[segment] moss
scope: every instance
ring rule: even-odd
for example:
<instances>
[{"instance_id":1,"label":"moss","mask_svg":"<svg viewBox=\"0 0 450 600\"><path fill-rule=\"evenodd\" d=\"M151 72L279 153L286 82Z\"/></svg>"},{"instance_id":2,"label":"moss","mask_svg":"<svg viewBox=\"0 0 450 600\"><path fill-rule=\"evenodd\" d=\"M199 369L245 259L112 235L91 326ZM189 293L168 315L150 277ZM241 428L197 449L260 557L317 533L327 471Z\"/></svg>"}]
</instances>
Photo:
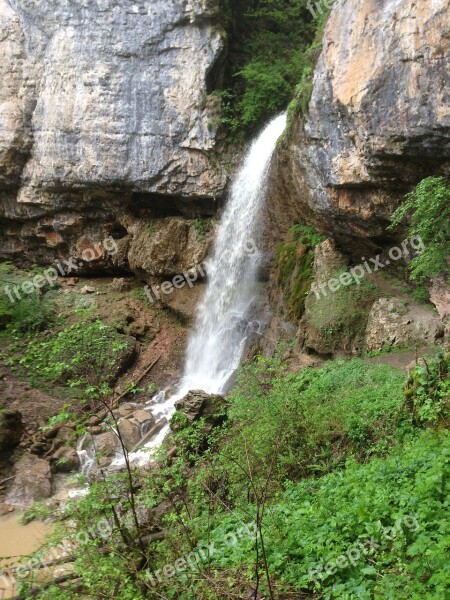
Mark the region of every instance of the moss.
<instances>
[{"instance_id":1,"label":"moss","mask_svg":"<svg viewBox=\"0 0 450 600\"><path fill-rule=\"evenodd\" d=\"M380 296L376 287L365 281L358 285L354 284L346 287L342 286L335 292L314 300L308 312L309 323L325 338L331 349L335 349L343 345L344 340L354 340L363 336L366 329L370 310L375 300ZM335 277L339 277L340 273L336 273Z\"/></svg>"},{"instance_id":2,"label":"moss","mask_svg":"<svg viewBox=\"0 0 450 600\"><path fill-rule=\"evenodd\" d=\"M276 251L277 261L277 280L283 289L285 297L285 305L288 317L295 319L299 319L305 311L305 301L311 286L313 275L314 247L325 238L320 235L312 228L296 223L290 230L287 242L278 246Z\"/></svg>"}]
</instances>

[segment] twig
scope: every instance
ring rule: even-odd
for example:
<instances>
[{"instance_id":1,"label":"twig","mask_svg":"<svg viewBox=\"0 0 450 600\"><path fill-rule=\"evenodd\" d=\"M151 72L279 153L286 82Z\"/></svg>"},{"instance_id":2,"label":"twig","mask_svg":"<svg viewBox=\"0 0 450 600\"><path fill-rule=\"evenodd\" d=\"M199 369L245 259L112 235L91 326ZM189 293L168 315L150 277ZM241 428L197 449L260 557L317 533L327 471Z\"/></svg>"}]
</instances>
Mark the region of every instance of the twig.
<instances>
[{"instance_id":1,"label":"twig","mask_svg":"<svg viewBox=\"0 0 450 600\"><path fill-rule=\"evenodd\" d=\"M159 355L145 370L137 379L136 381L135 381L130 382L136 385L144 378L157 363L160 359L162 355ZM130 390L123 391L122 394L114 401L118 402L130 393Z\"/></svg>"},{"instance_id":2,"label":"twig","mask_svg":"<svg viewBox=\"0 0 450 600\"><path fill-rule=\"evenodd\" d=\"M0 485L2 485L8 481L14 479L15 477L15 475L8 477L0 481Z\"/></svg>"}]
</instances>

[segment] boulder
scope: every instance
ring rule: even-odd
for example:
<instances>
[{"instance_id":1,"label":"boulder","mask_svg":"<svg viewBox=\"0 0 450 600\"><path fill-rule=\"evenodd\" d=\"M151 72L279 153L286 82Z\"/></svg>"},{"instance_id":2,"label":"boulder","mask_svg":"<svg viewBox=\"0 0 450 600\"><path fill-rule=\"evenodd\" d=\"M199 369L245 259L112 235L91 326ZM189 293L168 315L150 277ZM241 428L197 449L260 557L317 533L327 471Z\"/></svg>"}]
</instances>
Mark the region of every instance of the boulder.
<instances>
[{"instance_id":1,"label":"boulder","mask_svg":"<svg viewBox=\"0 0 450 600\"><path fill-rule=\"evenodd\" d=\"M77 451L71 447L63 446L56 450L50 458L50 462L52 467L53 472L58 473L68 473L73 472L78 470L80 466L80 460L78 456Z\"/></svg>"},{"instance_id":2,"label":"boulder","mask_svg":"<svg viewBox=\"0 0 450 600\"><path fill-rule=\"evenodd\" d=\"M141 438L140 427L139 425L127 419L121 419L118 424L118 429L124 445L127 450L130 451L134 448Z\"/></svg>"},{"instance_id":3,"label":"boulder","mask_svg":"<svg viewBox=\"0 0 450 600\"><path fill-rule=\"evenodd\" d=\"M224 397L220 395L211 395L201 390L191 390L181 399L175 403L176 410L181 412L191 423L203 417L208 423L217 424L223 421L223 417L224 407L226 402Z\"/></svg>"},{"instance_id":4,"label":"boulder","mask_svg":"<svg viewBox=\"0 0 450 600\"><path fill-rule=\"evenodd\" d=\"M164 416L163 418L156 422L149 430L139 441L134 447L131 451L134 452L152 440L163 428L167 426L168 422Z\"/></svg>"},{"instance_id":5,"label":"boulder","mask_svg":"<svg viewBox=\"0 0 450 600\"><path fill-rule=\"evenodd\" d=\"M113 457L118 449L119 442L116 434L112 431L109 431L93 437L93 443L95 450L97 454L106 457Z\"/></svg>"},{"instance_id":6,"label":"boulder","mask_svg":"<svg viewBox=\"0 0 450 600\"><path fill-rule=\"evenodd\" d=\"M27 453L15 464L15 478L12 486L6 498L6 503L14 506L29 507L36 501L42 500L50 497L52 491L51 478L51 471L49 462Z\"/></svg>"},{"instance_id":7,"label":"boulder","mask_svg":"<svg viewBox=\"0 0 450 600\"><path fill-rule=\"evenodd\" d=\"M21 439L23 430L22 419L21 413L17 410L2 409L0 412L0 451L9 450L18 445Z\"/></svg>"},{"instance_id":8,"label":"boulder","mask_svg":"<svg viewBox=\"0 0 450 600\"><path fill-rule=\"evenodd\" d=\"M148 422L149 421L154 421L154 416L149 412L145 410L141 409L137 410L132 413L132 417L141 425Z\"/></svg>"},{"instance_id":9,"label":"boulder","mask_svg":"<svg viewBox=\"0 0 450 600\"><path fill-rule=\"evenodd\" d=\"M399 347L421 346L434 344L438 338L443 336L443 325L438 316L425 306L400 300L396 298L380 298L374 304L370 312L365 337L368 351L378 351L384 349Z\"/></svg>"},{"instance_id":10,"label":"boulder","mask_svg":"<svg viewBox=\"0 0 450 600\"><path fill-rule=\"evenodd\" d=\"M121 404L118 408L116 412L116 416L122 417L126 417L132 414L133 412L134 411L139 409L139 405L135 403L131 403L128 402Z\"/></svg>"}]
</instances>

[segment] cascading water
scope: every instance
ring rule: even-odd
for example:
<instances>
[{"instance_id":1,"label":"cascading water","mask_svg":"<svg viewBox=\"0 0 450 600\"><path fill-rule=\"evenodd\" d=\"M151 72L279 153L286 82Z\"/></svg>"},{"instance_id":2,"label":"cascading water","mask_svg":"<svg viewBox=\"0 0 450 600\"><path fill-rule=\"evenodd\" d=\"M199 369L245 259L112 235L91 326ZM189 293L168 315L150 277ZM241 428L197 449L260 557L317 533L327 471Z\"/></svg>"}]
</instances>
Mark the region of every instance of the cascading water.
<instances>
[{"instance_id":1,"label":"cascading water","mask_svg":"<svg viewBox=\"0 0 450 600\"><path fill-rule=\"evenodd\" d=\"M156 417L169 419L174 411L175 402L192 389L200 389L210 393L221 393L242 359L247 340L253 329L251 321L252 311L258 294L256 276L260 256L257 247L261 216L265 194L265 186L269 165L277 140L285 128L286 118L284 114L272 120L253 143L232 186L228 202L223 214L211 258L207 262L207 273L208 279L204 297L198 309L195 325L188 344L184 373L175 393L167 399L162 391L158 396L152 410ZM158 446L167 433L168 424L144 448L130 455L131 460L138 463L148 460L148 449Z\"/></svg>"}]
</instances>

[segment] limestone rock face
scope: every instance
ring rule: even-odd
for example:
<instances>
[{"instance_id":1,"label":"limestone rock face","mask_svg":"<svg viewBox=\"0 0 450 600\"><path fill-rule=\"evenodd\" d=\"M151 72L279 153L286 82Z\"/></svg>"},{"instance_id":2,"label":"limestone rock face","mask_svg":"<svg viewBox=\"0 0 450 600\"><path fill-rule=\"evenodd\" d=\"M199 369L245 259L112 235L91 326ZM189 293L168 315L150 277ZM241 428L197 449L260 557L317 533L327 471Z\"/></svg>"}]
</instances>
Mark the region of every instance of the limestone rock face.
<instances>
[{"instance_id":1,"label":"limestone rock face","mask_svg":"<svg viewBox=\"0 0 450 600\"><path fill-rule=\"evenodd\" d=\"M436 0L432 2L398 0L339 0L333 9L325 31L322 52L317 65L309 111L304 123L297 119L278 155L278 171L283 172L284 188L279 194L297 201L300 215L323 230L342 235L373 237L384 235L389 216L406 191L427 175L450 171L450 36L450 0Z\"/></svg>"},{"instance_id":2,"label":"limestone rock face","mask_svg":"<svg viewBox=\"0 0 450 600\"><path fill-rule=\"evenodd\" d=\"M227 177L211 158L216 151L220 109L219 99L211 93L220 77L225 53L224 35L216 23L218 0L95 0L91 2L60 0L0 0L0 72L2 79L0 94L0 210L2 255L47 263L56 257L81 255L83 246L102 241L108 234L121 241L138 217L212 215L216 209L215 197L223 192ZM93 269L114 268L110 257L104 253L94 261Z\"/></svg>"},{"instance_id":3,"label":"limestone rock face","mask_svg":"<svg viewBox=\"0 0 450 600\"><path fill-rule=\"evenodd\" d=\"M3 182L19 183L20 165L12 164L10 158L14 153L27 153L32 143L32 153L22 174L20 201L39 194L38 190L127 184L135 189L187 195L209 194L222 183L214 176L203 153L214 146L216 129L214 101L208 97L208 77L220 58L224 45L221 33L211 26L217 2L206 0L135 0L96 0L89 2L58 0L47 1L1 0L0 7L2 26L2 124L1 137Z\"/></svg>"},{"instance_id":4,"label":"limestone rock face","mask_svg":"<svg viewBox=\"0 0 450 600\"><path fill-rule=\"evenodd\" d=\"M376 351L398 347L406 347L414 345L427 345L432 344L444 334L443 325L439 318L429 309L423 306L412 303L405 303L396 298L381 298L375 302L369 315L366 333L366 342L368 351Z\"/></svg>"}]
</instances>

